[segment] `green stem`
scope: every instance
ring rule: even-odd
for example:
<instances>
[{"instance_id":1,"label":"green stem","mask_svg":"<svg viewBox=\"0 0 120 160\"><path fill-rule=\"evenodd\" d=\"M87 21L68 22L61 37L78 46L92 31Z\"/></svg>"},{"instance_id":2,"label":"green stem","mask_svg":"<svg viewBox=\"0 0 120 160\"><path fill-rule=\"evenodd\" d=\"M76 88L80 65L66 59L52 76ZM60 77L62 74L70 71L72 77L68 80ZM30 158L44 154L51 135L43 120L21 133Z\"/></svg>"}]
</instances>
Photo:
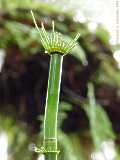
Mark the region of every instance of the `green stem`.
<instances>
[{"instance_id":1,"label":"green stem","mask_svg":"<svg viewBox=\"0 0 120 160\"><path fill-rule=\"evenodd\" d=\"M59 54L56 53L51 55L50 66L49 72L48 87L46 101L45 111L44 126L44 146L46 150L46 151L50 151L45 154L45 159L48 160L57 160L57 123L58 107L59 99L60 85L61 81L62 67L63 56Z\"/></svg>"}]
</instances>

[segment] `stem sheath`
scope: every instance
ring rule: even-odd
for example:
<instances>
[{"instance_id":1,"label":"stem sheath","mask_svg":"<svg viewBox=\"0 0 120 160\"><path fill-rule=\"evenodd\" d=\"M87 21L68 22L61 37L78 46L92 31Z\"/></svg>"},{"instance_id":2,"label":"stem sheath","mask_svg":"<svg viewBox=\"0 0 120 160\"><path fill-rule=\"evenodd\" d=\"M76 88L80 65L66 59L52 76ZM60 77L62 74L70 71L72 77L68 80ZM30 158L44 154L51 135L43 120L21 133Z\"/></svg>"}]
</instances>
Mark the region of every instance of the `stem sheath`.
<instances>
[{"instance_id":1,"label":"stem sheath","mask_svg":"<svg viewBox=\"0 0 120 160\"><path fill-rule=\"evenodd\" d=\"M45 111L44 124L44 146L47 151L50 151L45 154L45 160L57 160L57 125L58 106L59 102L59 98L60 86L61 80L62 68L63 56L59 54L55 53L56 54L52 54L50 60L49 78L48 81L48 87L46 101Z\"/></svg>"}]
</instances>

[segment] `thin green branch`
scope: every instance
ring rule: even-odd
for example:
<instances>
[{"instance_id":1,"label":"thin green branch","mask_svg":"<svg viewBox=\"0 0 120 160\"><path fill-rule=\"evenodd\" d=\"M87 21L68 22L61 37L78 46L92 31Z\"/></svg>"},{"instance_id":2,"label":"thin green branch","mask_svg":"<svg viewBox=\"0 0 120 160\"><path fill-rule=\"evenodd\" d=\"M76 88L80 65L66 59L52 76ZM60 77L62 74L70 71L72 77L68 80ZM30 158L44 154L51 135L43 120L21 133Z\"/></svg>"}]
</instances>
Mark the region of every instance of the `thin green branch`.
<instances>
[{"instance_id":1,"label":"thin green branch","mask_svg":"<svg viewBox=\"0 0 120 160\"><path fill-rule=\"evenodd\" d=\"M56 32L55 31L54 26L55 28L54 21L52 21L52 33L50 36L46 31L43 23L41 23L42 29L41 27L41 31L39 28L35 19L33 12L31 10L31 12L35 26L39 33L40 34L41 42L42 43L44 47L47 52L48 53L50 54L58 52L59 54L63 55L68 54L73 47L77 44L76 42L80 36L80 33L77 34L74 39L70 42L65 42L64 38L62 37L60 33Z\"/></svg>"}]
</instances>

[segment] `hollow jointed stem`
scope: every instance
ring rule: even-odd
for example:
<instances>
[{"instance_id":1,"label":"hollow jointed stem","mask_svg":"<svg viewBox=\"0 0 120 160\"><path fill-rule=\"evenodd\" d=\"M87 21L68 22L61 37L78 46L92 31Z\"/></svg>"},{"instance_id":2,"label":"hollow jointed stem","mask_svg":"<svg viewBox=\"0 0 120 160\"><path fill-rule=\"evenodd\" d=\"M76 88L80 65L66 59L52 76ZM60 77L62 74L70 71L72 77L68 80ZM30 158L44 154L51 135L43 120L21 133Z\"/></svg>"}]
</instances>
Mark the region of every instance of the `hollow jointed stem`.
<instances>
[{"instance_id":1,"label":"hollow jointed stem","mask_svg":"<svg viewBox=\"0 0 120 160\"><path fill-rule=\"evenodd\" d=\"M57 155L58 151L57 144L57 121L58 109L59 99L60 85L61 81L62 67L63 56L59 54L55 53L53 54L51 54L50 63L49 76L48 83L48 87L46 101L45 111L44 124L44 146L47 151L48 151L45 155L45 160L57 160Z\"/></svg>"},{"instance_id":2,"label":"hollow jointed stem","mask_svg":"<svg viewBox=\"0 0 120 160\"><path fill-rule=\"evenodd\" d=\"M41 152L45 154L45 160L57 160L57 153L58 155L57 146L57 120L58 110L59 98L60 86L62 70L62 66L63 56L69 53L71 50L76 44L76 42L80 35L80 33L78 33L72 41L68 42L65 41L64 37L62 37L60 33L54 31L54 21L52 21L52 30L51 34L47 33L44 27L44 25L42 22L41 26L42 26L40 30L36 22L33 12L31 11L34 23L40 35L41 42L46 51L45 53L49 54L51 56L49 73L48 86L47 91L46 104L45 108L44 127L44 143L43 145L44 151Z\"/></svg>"}]
</instances>

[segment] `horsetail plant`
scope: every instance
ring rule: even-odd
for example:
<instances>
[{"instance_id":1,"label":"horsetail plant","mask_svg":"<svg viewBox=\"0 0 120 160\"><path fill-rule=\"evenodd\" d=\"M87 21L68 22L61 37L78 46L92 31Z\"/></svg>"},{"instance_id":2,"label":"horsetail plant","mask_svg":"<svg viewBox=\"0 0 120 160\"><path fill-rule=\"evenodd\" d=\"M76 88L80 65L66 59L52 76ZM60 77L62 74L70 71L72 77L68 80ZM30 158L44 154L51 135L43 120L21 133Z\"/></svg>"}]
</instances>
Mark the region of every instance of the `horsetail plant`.
<instances>
[{"instance_id":1,"label":"horsetail plant","mask_svg":"<svg viewBox=\"0 0 120 160\"><path fill-rule=\"evenodd\" d=\"M43 22L41 25L42 26L40 30L36 22L33 12L31 10L31 12L35 26L38 31L40 35L40 39L45 51L49 56L50 54L50 64L49 73L48 84L46 100L45 112L44 121L44 137L42 151L40 150L42 149L37 149L38 152L42 152L45 156L45 160L57 160L58 154L59 153L57 145L57 123L58 107L59 101L60 85L61 81L62 69L63 56L69 53L71 50L76 44L77 39L78 39L80 35L79 32L73 40L69 42L66 42L60 33L54 31L54 21L52 21L52 32L50 33L46 32Z\"/></svg>"}]
</instances>

